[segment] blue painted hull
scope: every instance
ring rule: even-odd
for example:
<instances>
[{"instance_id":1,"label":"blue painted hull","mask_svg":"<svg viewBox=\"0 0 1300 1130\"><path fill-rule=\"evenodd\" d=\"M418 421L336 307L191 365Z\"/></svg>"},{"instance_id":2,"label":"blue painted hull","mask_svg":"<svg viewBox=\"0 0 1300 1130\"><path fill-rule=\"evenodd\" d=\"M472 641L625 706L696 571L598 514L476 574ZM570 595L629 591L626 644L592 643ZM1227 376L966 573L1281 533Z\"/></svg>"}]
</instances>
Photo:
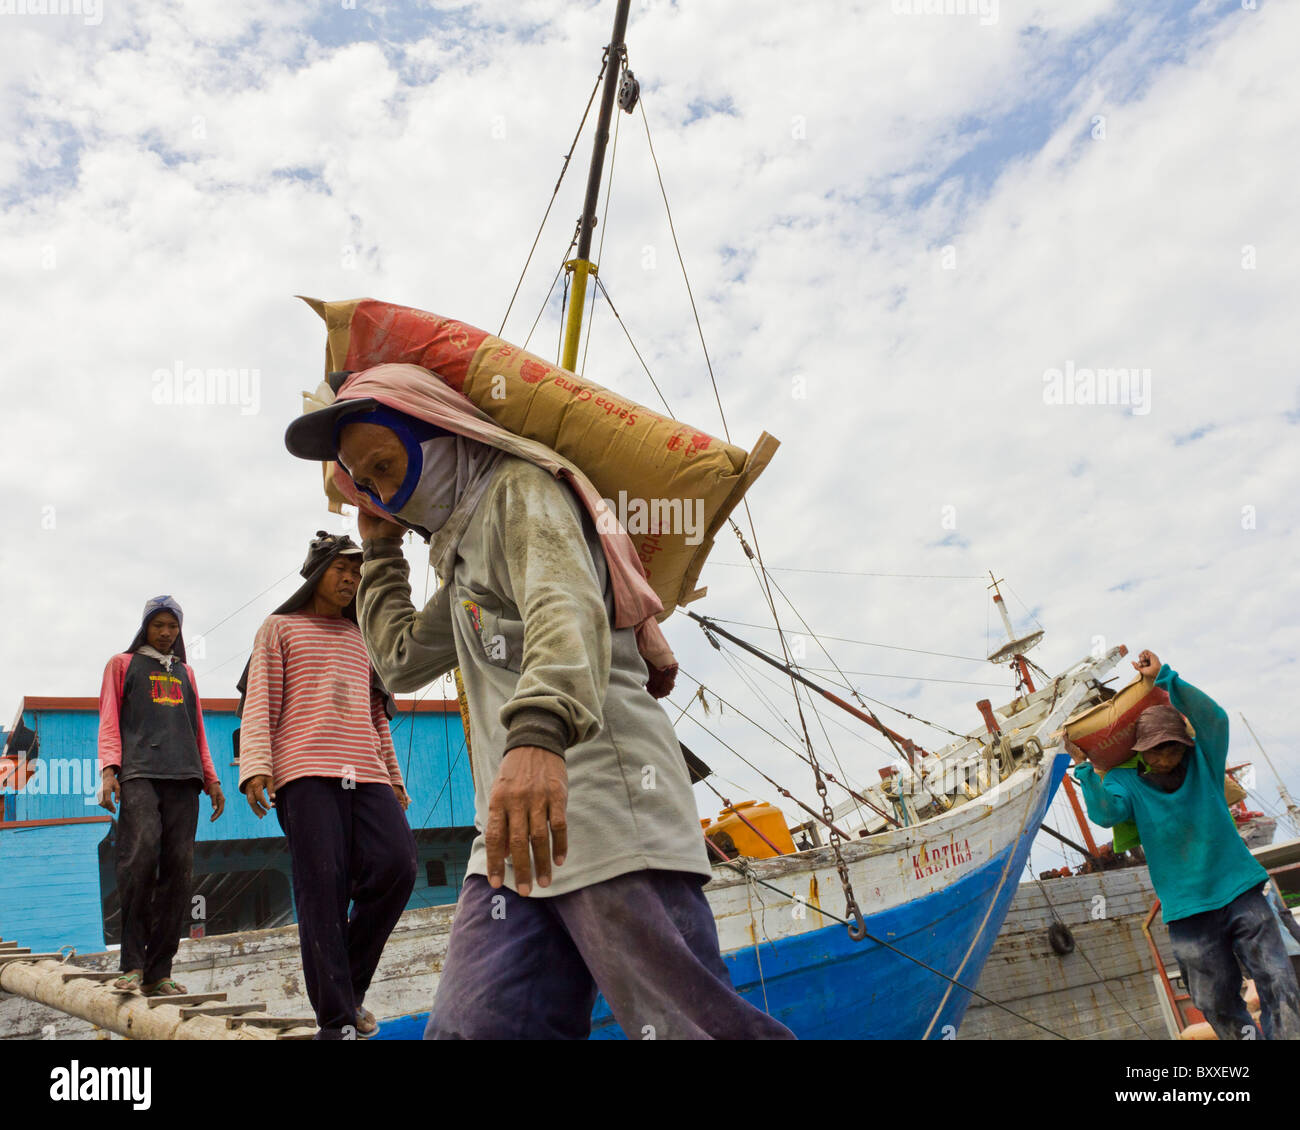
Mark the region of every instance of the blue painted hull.
<instances>
[{"instance_id":1,"label":"blue painted hull","mask_svg":"<svg viewBox=\"0 0 1300 1130\"><path fill-rule=\"evenodd\" d=\"M1023 832L1001 852L947 888L865 917L868 932L910 956L906 957L872 941L852 942L844 926L834 925L762 945L761 964L752 946L724 955L734 985L743 997L785 1023L800 1039L916 1039L954 1036L971 998L930 969L955 977L970 987L977 982L1013 898L1033 840L1070 759L1057 756L1048 786L1026 819ZM398 1039L420 1038L428 1013L386 1021L379 1038ZM593 1015L592 1039L624 1038L601 997Z\"/></svg>"}]
</instances>

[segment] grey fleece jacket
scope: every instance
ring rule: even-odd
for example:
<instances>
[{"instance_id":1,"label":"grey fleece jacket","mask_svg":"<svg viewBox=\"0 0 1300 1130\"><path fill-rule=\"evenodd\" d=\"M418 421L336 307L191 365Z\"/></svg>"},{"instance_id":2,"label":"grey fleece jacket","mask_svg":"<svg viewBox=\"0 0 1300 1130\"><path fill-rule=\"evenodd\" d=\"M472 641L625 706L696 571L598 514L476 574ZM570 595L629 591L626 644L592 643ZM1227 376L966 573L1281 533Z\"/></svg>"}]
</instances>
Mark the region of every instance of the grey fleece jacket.
<instances>
[{"instance_id":1,"label":"grey fleece jacket","mask_svg":"<svg viewBox=\"0 0 1300 1130\"><path fill-rule=\"evenodd\" d=\"M553 897L638 869L665 869L711 875L686 769L668 715L645 689L647 671L631 628L611 630L612 601L600 539L566 486L525 460L506 455L471 513L454 513L430 544L430 555L443 583L423 611L413 608L407 567L399 539L367 540L358 601L359 620L376 670L392 691L412 692L459 666L468 702L478 835L473 844L467 873L486 875L485 829L489 794L505 752L523 744L562 753L567 763L569 852L548 888L532 887L532 897ZM515 889L514 868L507 862L505 884Z\"/></svg>"}]
</instances>

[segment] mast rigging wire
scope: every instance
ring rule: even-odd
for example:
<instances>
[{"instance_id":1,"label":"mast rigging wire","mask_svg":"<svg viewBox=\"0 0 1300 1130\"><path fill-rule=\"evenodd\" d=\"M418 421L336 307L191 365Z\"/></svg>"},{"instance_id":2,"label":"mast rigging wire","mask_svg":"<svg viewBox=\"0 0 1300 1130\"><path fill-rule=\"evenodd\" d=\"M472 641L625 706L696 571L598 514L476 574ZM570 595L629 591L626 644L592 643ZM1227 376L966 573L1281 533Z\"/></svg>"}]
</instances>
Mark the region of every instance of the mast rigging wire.
<instances>
[{"instance_id":1,"label":"mast rigging wire","mask_svg":"<svg viewBox=\"0 0 1300 1130\"><path fill-rule=\"evenodd\" d=\"M983 664L987 662L986 658L910 648L899 645L891 645L870 641L865 641L844 637L838 637L822 634L813 636L814 638L908 652L927 655L960 659ZM775 630L770 626L757 624L714 616L711 619L718 623L735 625L759 630L770 631Z\"/></svg>"},{"instance_id":2,"label":"mast rigging wire","mask_svg":"<svg viewBox=\"0 0 1300 1130\"><path fill-rule=\"evenodd\" d=\"M599 267L603 260L603 248L606 230L618 144L621 115L614 114L614 134L609 163L609 173L606 184L605 206L600 223L600 238L597 250L596 267L591 276L599 279ZM586 340L584 344L582 360L578 371L580 376L585 373L585 366L594 325L595 305L593 301L591 315L588 319Z\"/></svg>"},{"instance_id":3,"label":"mast rigging wire","mask_svg":"<svg viewBox=\"0 0 1300 1130\"><path fill-rule=\"evenodd\" d=\"M604 75L608 62L608 48L606 50L601 67L585 110L569 150L564 159L561 171L528 255L497 333L497 337L501 336L539 241L584 127L591 107Z\"/></svg>"},{"instance_id":4,"label":"mast rigging wire","mask_svg":"<svg viewBox=\"0 0 1300 1130\"><path fill-rule=\"evenodd\" d=\"M840 767L844 780L839 780L827 773L827 779L849 794L855 805L865 805L891 823L898 825L898 821L885 811L876 807L872 802L860 795L849 780L848 774ZM811 763L805 755L749 717L715 691L709 690L718 701L731 708L743 718L804 762L811 765ZM707 733L731 752L737 752L716 734L696 718L690 718ZM782 795L790 799L794 799L789 792L778 785L771 778L767 778L774 786L781 790ZM698 685L701 691L705 689L703 684L685 671L679 671ZM735 753L739 759L762 775L762 771L753 766L741 754ZM683 716L689 708L689 704L682 712ZM858 816L863 816L859 807ZM863 817L864 827L867 821Z\"/></svg>"}]
</instances>

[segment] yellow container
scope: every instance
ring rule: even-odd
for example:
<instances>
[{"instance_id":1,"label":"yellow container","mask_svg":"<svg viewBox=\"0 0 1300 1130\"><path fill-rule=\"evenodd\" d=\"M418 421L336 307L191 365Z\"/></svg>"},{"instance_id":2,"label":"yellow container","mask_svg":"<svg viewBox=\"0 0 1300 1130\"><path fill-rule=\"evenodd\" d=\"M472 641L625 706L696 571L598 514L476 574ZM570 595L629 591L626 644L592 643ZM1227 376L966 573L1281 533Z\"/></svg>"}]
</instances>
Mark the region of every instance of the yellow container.
<instances>
[{"instance_id":1,"label":"yellow container","mask_svg":"<svg viewBox=\"0 0 1300 1130\"><path fill-rule=\"evenodd\" d=\"M770 858L780 854L793 854L796 850L783 813L772 805L750 800L722 810L717 819L706 824L704 833L729 855L737 854L751 858ZM754 832L754 827L762 833L761 837Z\"/></svg>"}]
</instances>

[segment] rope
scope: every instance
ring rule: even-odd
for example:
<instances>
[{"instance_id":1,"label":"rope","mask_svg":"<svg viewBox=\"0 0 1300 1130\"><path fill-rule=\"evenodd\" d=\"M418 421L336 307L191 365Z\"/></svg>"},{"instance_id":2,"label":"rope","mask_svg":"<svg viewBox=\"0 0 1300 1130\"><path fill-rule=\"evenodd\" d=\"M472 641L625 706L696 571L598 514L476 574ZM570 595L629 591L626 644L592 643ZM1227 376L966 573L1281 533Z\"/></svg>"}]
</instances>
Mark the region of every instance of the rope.
<instances>
[{"instance_id":1,"label":"rope","mask_svg":"<svg viewBox=\"0 0 1300 1130\"><path fill-rule=\"evenodd\" d=\"M605 207L600 223L600 236L596 259L597 271L593 277L599 278L599 266L603 261L603 249L610 203L621 120L621 115L616 114L614 135L608 168ZM593 303L590 317L588 319L586 340L584 344L583 355L578 371L579 375L585 374L585 366L594 324L595 304Z\"/></svg>"},{"instance_id":2,"label":"rope","mask_svg":"<svg viewBox=\"0 0 1300 1130\"><path fill-rule=\"evenodd\" d=\"M831 831L839 835L843 835L828 817L819 814L809 806L805 805L797 798L767 775L697 719L688 714L687 717L732 753L748 767L759 775L781 795L792 801L810 815L824 824ZM731 802L714 788L705 779L704 783L723 801L725 807L732 807Z\"/></svg>"},{"instance_id":3,"label":"rope","mask_svg":"<svg viewBox=\"0 0 1300 1130\"><path fill-rule=\"evenodd\" d=\"M666 412L669 417L675 420L676 418L644 359L632 338L626 326L614 305L607 288L598 274L595 278L597 287L603 295L634 353L664 406Z\"/></svg>"},{"instance_id":4,"label":"rope","mask_svg":"<svg viewBox=\"0 0 1300 1130\"><path fill-rule=\"evenodd\" d=\"M559 322L559 332L557 337L556 360L556 366L560 368L562 360L566 318L570 284L570 275L566 272L564 276L560 317Z\"/></svg>"},{"instance_id":5,"label":"rope","mask_svg":"<svg viewBox=\"0 0 1300 1130\"><path fill-rule=\"evenodd\" d=\"M982 575L940 575L872 572L839 570L831 570L768 566L769 571L805 573L825 575L838 575L862 577L963 580L983 580ZM747 563L737 562L709 561L713 564L728 567L749 568Z\"/></svg>"},{"instance_id":6,"label":"rope","mask_svg":"<svg viewBox=\"0 0 1300 1130\"><path fill-rule=\"evenodd\" d=\"M644 96L637 102L640 109L649 149L664 203L675 250L682 273L705 360L721 419L726 440L730 443L731 439L726 419L699 317L674 225L661 173L654 150L644 104Z\"/></svg>"},{"instance_id":7,"label":"rope","mask_svg":"<svg viewBox=\"0 0 1300 1130\"><path fill-rule=\"evenodd\" d=\"M835 719L833 724L878 753L883 754L887 759L891 757L891 753L888 749L858 732L853 730L847 725ZM756 666L743 656L735 655L736 661L745 664L752 672L754 676L782 690L786 690L785 684L768 675L764 670ZM765 697L761 700L772 709Z\"/></svg>"},{"instance_id":8,"label":"rope","mask_svg":"<svg viewBox=\"0 0 1300 1130\"><path fill-rule=\"evenodd\" d=\"M1005 684L983 681L950 679L922 676L912 674L906 675L864 671L850 671L846 674L850 674L878 678L884 678L907 681L917 681L948 684L1003 688ZM839 668L822 668L802 667L804 671L820 674L828 674L833 670L839 671ZM951 733L955 731L946 731Z\"/></svg>"},{"instance_id":9,"label":"rope","mask_svg":"<svg viewBox=\"0 0 1300 1130\"><path fill-rule=\"evenodd\" d=\"M934 656L955 658L983 664L987 662L986 658L905 647L900 645L889 645L872 641L856 640L852 638L813 634L814 638L881 648ZM769 626L718 617L709 617L718 623L735 625L759 630L770 631L774 629Z\"/></svg>"},{"instance_id":10,"label":"rope","mask_svg":"<svg viewBox=\"0 0 1300 1130\"><path fill-rule=\"evenodd\" d=\"M199 636L205 638L256 600L272 590L289 578L298 574L298 570L294 569L254 596L207 630L198 634Z\"/></svg>"},{"instance_id":11,"label":"rope","mask_svg":"<svg viewBox=\"0 0 1300 1130\"><path fill-rule=\"evenodd\" d=\"M425 817L417 827L421 828L425 827L449 785L461 755L466 747L466 743L463 739L438 795L429 809Z\"/></svg>"},{"instance_id":12,"label":"rope","mask_svg":"<svg viewBox=\"0 0 1300 1130\"><path fill-rule=\"evenodd\" d=\"M1108 993L1115 1002L1147 1039L1154 1039L1143 1025L1126 1006L1121 998L1115 994L1108 981L1093 964L1076 939L1075 944L1075 950L1083 959L1098 979L1106 988ZM1039 889L1055 920L1060 924L1068 928L1047 893L1046 886L1048 880L1039 880Z\"/></svg>"},{"instance_id":13,"label":"rope","mask_svg":"<svg viewBox=\"0 0 1300 1130\"><path fill-rule=\"evenodd\" d=\"M1066 1036L1017 1012L1009 1007L966 985L885 940L866 932L865 939L883 947L950 983L950 987L956 987L1059 1039L1068 1040ZM800 902L798 896L784 890L765 880L754 875L751 881L766 887L793 902ZM729 860L722 864L744 877L753 874L748 863ZM850 927L855 924L821 907L817 907L816 912L829 918L839 924Z\"/></svg>"},{"instance_id":14,"label":"rope","mask_svg":"<svg viewBox=\"0 0 1300 1130\"><path fill-rule=\"evenodd\" d=\"M546 223L572 158L606 68L608 61L607 51L581 121L570 148L564 159L560 174L527 258L496 336L501 336Z\"/></svg>"},{"instance_id":15,"label":"rope","mask_svg":"<svg viewBox=\"0 0 1300 1130\"><path fill-rule=\"evenodd\" d=\"M758 728L765 734L799 758L807 763L808 759L796 749L780 738L773 734L760 724L750 718L741 711L715 692L711 691L717 699L725 705L730 706L734 710L743 718ZM849 794L852 799L858 804L864 804L883 817L896 825L899 823L882 810L878 809L863 797L857 794L851 786L828 775L827 779ZM693 716L690 720L694 721L712 737L726 748L734 752L725 742L710 730L701 722ZM704 685L688 673L683 670L679 670L679 673L685 675L698 685L699 689L704 690ZM788 795L784 790L781 790L779 785L767 778L772 785L780 790L783 796ZM684 715L689 708L689 704L684 708L679 716L678 721ZM747 765L750 765L741 755L737 754L738 758ZM755 766L749 766L753 768L762 775L761 770L757 770ZM847 782L848 777L847 773L843 773ZM841 767L841 772L844 772Z\"/></svg>"},{"instance_id":16,"label":"rope","mask_svg":"<svg viewBox=\"0 0 1300 1130\"><path fill-rule=\"evenodd\" d=\"M766 990L765 977L761 962L761 949L758 943L758 930L752 906L753 898L754 882L752 876L747 876L747 905L750 918L751 932L761 988L763 993L764 1011L771 1016L771 1012ZM763 936L770 942L767 935L764 922L763 931ZM762 902L760 897L760 906Z\"/></svg>"},{"instance_id":17,"label":"rope","mask_svg":"<svg viewBox=\"0 0 1300 1130\"><path fill-rule=\"evenodd\" d=\"M1008 583L1008 589L1021 605L1025 611L1040 629L1045 630L1044 627L1031 610Z\"/></svg>"},{"instance_id":18,"label":"rope","mask_svg":"<svg viewBox=\"0 0 1300 1130\"><path fill-rule=\"evenodd\" d=\"M576 244L577 239L576 232L561 259L561 263L554 277L532 326L523 344L522 348L526 350L548 304L556 283L562 274L570 252Z\"/></svg>"},{"instance_id":19,"label":"rope","mask_svg":"<svg viewBox=\"0 0 1300 1130\"><path fill-rule=\"evenodd\" d=\"M821 715L817 708L816 700L810 700L810 706L817 720L819 726L823 734L824 739L838 770L846 782L850 777L844 768L839 756L832 743ZM841 786L847 791L854 803L855 809L860 820L865 826L866 820L862 813L860 805L862 802L860 797L852 789L845 786ZM732 661L730 657L726 652L718 652L739 676L741 673ZM790 747L787 747L804 761L816 768L807 758L804 758ZM834 780L828 773L828 779Z\"/></svg>"},{"instance_id":20,"label":"rope","mask_svg":"<svg viewBox=\"0 0 1300 1130\"><path fill-rule=\"evenodd\" d=\"M1012 849L1009 853L997 886L980 925L956 971L959 976L974 950L988 922L1001 890L1005 884L1015 853L1013 840ZM1033 782L1027 790L1028 801L1015 840L1018 841L1023 832L1036 795ZM922 1038L928 1038L951 993L951 984L940 1002ZM954 979L953 984L958 984Z\"/></svg>"}]
</instances>

